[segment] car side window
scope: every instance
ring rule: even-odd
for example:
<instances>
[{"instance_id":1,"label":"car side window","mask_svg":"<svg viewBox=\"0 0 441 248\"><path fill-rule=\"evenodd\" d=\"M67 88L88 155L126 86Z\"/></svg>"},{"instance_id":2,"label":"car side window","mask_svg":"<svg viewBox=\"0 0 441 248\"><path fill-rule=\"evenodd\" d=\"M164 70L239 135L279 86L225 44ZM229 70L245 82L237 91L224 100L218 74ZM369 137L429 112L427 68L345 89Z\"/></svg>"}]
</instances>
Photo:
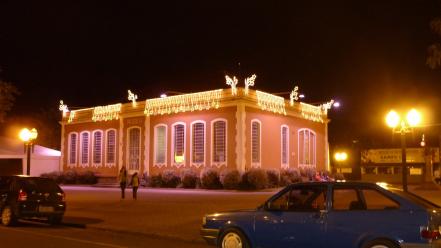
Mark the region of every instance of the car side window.
<instances>
[{"instance_id":1,"label":"car side window","mask_svg":"<svg viewBox=\"0 0 441 248\"><path fill-rule=\"evenodd\" d=\"M365 207L361 200L360 200L356 189L352 188L335 188L333 191L333 205L332 205L334 210L363 210L366 208Z\"/></svg>"},{"instance_id":2,"label":"car side window","mask_svg":"<svg viewBox=\"0 0 441 248\"><path fill-rule=\"evenodd\" d=\"M372 189L363 189L362 191L363 197L364 197L367 210L375 210L394 209L398 209L400 205L396 202L392 200L380 192L376 190Z\"/></svg>"},{"instance_id":3,"label":"car side window","mask_svg":"<svg viewBox=\"0 0 441 248\"><path fill-rule=\"evenodd\" d=\"M294 187L289 191L286 192L276 199L270 203L270 210L292 211L303 212L307 212L324 210L326 207L326 186L303 186L301 187Z\"/></svg>"}]
</instances>

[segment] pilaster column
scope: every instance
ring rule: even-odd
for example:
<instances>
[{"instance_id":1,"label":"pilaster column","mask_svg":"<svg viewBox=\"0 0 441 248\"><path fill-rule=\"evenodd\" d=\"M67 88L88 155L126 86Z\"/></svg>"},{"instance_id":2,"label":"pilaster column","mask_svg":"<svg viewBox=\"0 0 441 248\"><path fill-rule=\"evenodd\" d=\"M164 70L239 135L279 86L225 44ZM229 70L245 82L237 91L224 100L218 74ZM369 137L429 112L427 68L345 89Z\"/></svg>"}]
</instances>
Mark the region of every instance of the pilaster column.
<instances>
[{"instance_id":1,"label":"pilaster column","mask_svg":"<svg viewBox=\"0 0 441 248\"><path fill-rule=\"evenodd\" d=\"M246 118L245 105L242 103L238 103L237 107L236 116L236 165L239 172L244 172L246 168L245 166L246 164L246 160L245 156L246 150L246 136L245 138L246 130L246 122L245 124Z\"/></svg>"}]
</instances>

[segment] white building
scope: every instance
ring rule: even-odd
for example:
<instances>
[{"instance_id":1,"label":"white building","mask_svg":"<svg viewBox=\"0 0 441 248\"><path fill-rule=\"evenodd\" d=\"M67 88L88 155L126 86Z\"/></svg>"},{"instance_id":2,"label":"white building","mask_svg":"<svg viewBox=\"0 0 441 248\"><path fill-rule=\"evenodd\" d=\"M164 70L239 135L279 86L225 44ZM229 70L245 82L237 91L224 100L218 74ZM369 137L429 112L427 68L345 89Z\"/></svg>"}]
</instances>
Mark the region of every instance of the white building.
<instances>
[{"instance_id":1,"label":"white building","mask_svg":"<svg viewBox=\"0 0 441 248\"><path fill-rule=\"evenodd\" d=\"M5 175L26 174L27 160L23 142L19 139L15 139L0 137L0 175ZM60 151L51 149L37 145L35 145L33 154L31 152L31 176L38 176L44 173L56 171L60 171L60 158L61 154Z\"/></svg>"}]
</instances>

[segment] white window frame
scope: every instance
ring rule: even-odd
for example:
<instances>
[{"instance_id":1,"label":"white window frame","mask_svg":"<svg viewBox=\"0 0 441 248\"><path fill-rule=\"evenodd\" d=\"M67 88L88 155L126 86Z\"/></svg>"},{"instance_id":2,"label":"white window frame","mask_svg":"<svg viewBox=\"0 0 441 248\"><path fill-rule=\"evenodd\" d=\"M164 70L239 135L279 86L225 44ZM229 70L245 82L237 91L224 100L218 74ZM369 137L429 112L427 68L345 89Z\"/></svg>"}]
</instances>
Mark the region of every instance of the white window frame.
<instances>
[{"instance_id":1,"label":"white window frame","mask_svg":"<svg viewBox=\"0 0 441 248\"><path fill-rule=\"evenodd\" d=\"M103 162L103 140L104 142L103 131L101 130L94 130L92 133L92 140L91 145L92 143L91 150L91 162L94 167L98 167L102 166ZM95 155L95 135L96 133L100 133L101 135L101 143L99 148L100 150L100 161L99 163L95 163L94 159Z\"/></svg>"},{"instance_id":2,"label":"white window frame","mask_svg":"<svg viewBox=\"0 0 441 248\"><path fill-rule=\"evenodd\" d=\"M78 158L79 142L79 136L78 132L70 132L68 135L68 160L67 162L68 166L73 167L77 166L78 162ZM75 145L75 159L74 163L71 163L72 153L72 135L76 134Z\"/></svg>"},{"instance_id":3,"label":"white window frame","mask_svg":"<svg viewBox=\"0 0 441 248\"><path fill-rule=\"evenodd\" d=\"M176 122L171 125L172 138L171 157L171 162L172 166L181 167L181 166L185 166L187 158L186 157L186 128L186 123L182 122ZM183 125L184 129L183 140L183 152L184 158L182 162L175 162L174 154L175 152L175 126L177 126L178 125Z\"/></svg>"},{"instance_id":4,"label":"white window frame","mask_svg":"<svg viewBox=\"0 0 441 248\"><path fill-rule=\"evenodd\" d=\"M154 166L161 167L166 165L167 163L167 152L168 144L168 126L165 124L161 123L154 126L154 156L153 160L154 162ZM166 160L162 163L158 163L157 160L157 151L158 153L157 141L158 137L156 136L158 135L157 128L160 127L165 127L165 141L164 160Z\"/></svg>"},{"instance_id":5,"label":"white window frame","mask_svg":"<svg viewBox=\"0 0 441 248\"><path fill-rule=\"evenodd\" d=\"M79 150L80 148L79 159L79 164L83 167L88 167L90 163L90 149L91 151L90 142L91 144L90 139L91 141L90 132L88 131L84 131L80 133L80 138L79 136L80 141L80 145ZM88 136L88 144L87 151L88 153L86 159L87 157L87 162L83 163L83 145L84 147L83 140L83 134L87 134Z\"/></svg>"},{"instance_id":6,"label":"white window frame","mask_svg":"<svg viewBox=\"0 0 441 248\"><path fill-rule=\"evenodd\" d=\"M289 126L285 124L283 125L281 125L281 146L281 168L286 169L290 168L289 167L289 160L290 156L289 151L289 140L290 142L289 135ZM283 162L283 153L284 149L283 144L283 129L286 128L286 163Z\"/></svg>"},{"instance_id":7,"label":"white window frame","mask_svg":"<svg viewBox=\"0 0 441 248\"><path fill-rule=\"evenodd\" d=\"M107 129L105 133L104 146L105 147L104 152L104 159L105 159L104 163L107 167L111 167L116 166L117 156L116 152L117 150L117 143L118 145L117 138L117 130L115 129ZM115 134L114 147L113 151L114 155L114 159L113 163L109 163L108 160L108 150L109 152L108 143L108 135L112 130Z\"/></svg>"},{"instance_id":8,"label":"white window frame","mask_svg":"<svg viewBox=\"0 0 441 248\"><path fill-rule=\"evenodd\" d=\"M251 166L255 168L259 168L261 167L262 157L261 149L262 145L262 122L258 119L252 119L251 122L250 129L250 133L251 155L250 159L251 163ZM253 159L253 125L254 123L258 123L259 125L259 134L258 140L259 138L258 150L259 160L258 162L254 162Z\"/></svg>"},{"instance_id":9,"label":"white window frame","mask_svg":"<svg viewBox=\"0 0 441 248\"><path fill-rule=\"evenodd\" d=\"M226 166L227 168L228 162L228 123L227 119L223 118L218 118L211 121L211 162L212 166L220 167L222 166ZM215 136L214 127L214 123L220 121L226 122L225 123L225 161L223 162L215 162L214 159L215 152L214 147L214 134Z\"/></svg>"},{"instance_id":10,"label":"white window frame","mask_svg":"<svg viewBox=\"0 0 441 248\"><path fill-rule=\"evenodd\" d=\"M206 145L205 147L206 141L206 122L202 120L198 120L191 122L190 127L191 127L190 134L190 157L191 165L196 167L198 168L202 166L205 166L206 158L206 153L207 155L206 149ZM203 158L204 158L202 162L198 162L198 163L193 161L193 149L194 133L194 129L193 125L199 123L203 124L203 135L204 153Z\"/></svg>"},{"instance_id":11,"label":"white window frame","mask_svg":"<svg viewBox=\"0 0 441 248\"><path fill-rule=\"evenodd\" d=\"M130 173L139 171L141 168L141 161L142 153L141 155L142 145L142 128L139 126L132 126L128 128L127 129L126 152L127 156L126 157L126 167L129 172ZM139 129L139 147L138 168L136 169L131 169L130 166L130 131L134 129Z\"/></svg>"},{"instance_id":12,"label":"white window frame","mask_svg":"<svg viewBox=\"0 0 441 248\"><path fill-rule=\"evenodd\" d=\"M298 162L300 167L310 166L315 167L316 167L316 148L317 150L316 142L317 136L315 132L311 129L307 128L302 128L298 130ZM314 161L309 161L309 163L303 163L303 161L301 161L301 153L303 154L303 158L305 161L304 151L306 150L300 151L301 145L300 147L301 142L303 142L302 148L303 147L304 149L305 135L307 133L309 137L309 144L308 149L312 148L311 147L311 142L313 142L313 149L312 153L309 149L309 155L313 160ZM303 140L303 141L300 140L300 133L304 131ZM311 134L315 135L313 140L311 140Z\"/></svg>"}]
</instances>

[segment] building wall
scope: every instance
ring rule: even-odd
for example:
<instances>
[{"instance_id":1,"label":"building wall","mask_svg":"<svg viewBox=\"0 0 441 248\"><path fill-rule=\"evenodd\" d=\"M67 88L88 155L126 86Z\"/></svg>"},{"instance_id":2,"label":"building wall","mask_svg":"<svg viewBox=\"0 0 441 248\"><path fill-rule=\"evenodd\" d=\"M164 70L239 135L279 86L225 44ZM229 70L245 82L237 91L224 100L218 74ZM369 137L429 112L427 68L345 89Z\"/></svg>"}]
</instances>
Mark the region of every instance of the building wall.
<instances>
[{"instance_id":1,"label":"building wall","mask_svg":"<svg viewBox=\"0 0 441 248\"><path fill-rule=\"evenodd\" d=\"M63 171L67 170L74 169L78 172L93 171L99 174L99 176L106 177L115 176L118 172L119 161L117 158L116 161L115 166L109 167L104 166L104 158L101 160L103 161L102 165L98 167L92 166L90 157L89 161L89 165L84 167L79 165L79 155L80 143L78 140L77 151L77 162L76 166L72 167L68 165L69 153L69 133L75 132L79 134L84 131L89 131L91 136L93 131L98 130L102 130L104 135L106 130L111 129L116 129L117 131L116 138L118 147L119 133L119 120L113 120L111 121L92 122L82 123L78 123L65 125L65 133L63 149L61 152L65 154L63 157L62 166L63 164ZM120 150L116 149L116 158L120 157L119 156L119 151ZM90 145L89 153L92 154L92 146ZM103 148L103 156L105 151ZM90 139L90 143L93 141Z\"/></svg>"},{"instance_id":2,"label":"building wall","mask_svg":"<svg viewBox=\"0 0 441 248\"><path fill-rule=\"evenodd\" d=\"M97 172L101 177L116 177L119 169L123 165L128 168L128 133L131 128L137 127L141 130L140 147L140 162L139 173L147 172L152 176L166 169L182 170L188 168L199 170L206 168L231 169L252 169L251 158L251 120L258 120L261 124L261 158L260 167L264 169L282 169L281 154L281 125L287 125L289 129L289 149L288 153L289 163L289 168L299 168L298 130L305 128L314 132L316 136L315 165L318 170L325 170L327 162L326 123L316 122L297 117L274 113L247 106L244 109L245 140L244 144L245 148L244 157L245 165L239 164L242 160L238 159L237 153L243 149L236 149L237 143L238 127L237 122L239 107L233 106L216 109L159 115L154 115L147 117L141 112L122 115L119 120L65 124L63 154L63 170L74 169L80 172L89 170ZM79 134L84 131L90 131L90 144L92 144L92 133L96 130L103 130L103 145L106 130L115 128L117 137L116 158L115 166L109 167L104 166L105 145L103 148L103 165L96 167L90 161L89 166L79 166L80 144L79 140L77 147L77 166L68 166L69 152L69 134L75 132ZM221 119L227 120L227 147L226 166L213 166L212 161L212 121ZM205 121L205 164L196 166L191 164L191 125L196 121ZM179 166L172 165L173 123L185 123L185 163ZM162 166L154 165L155 151L155 127L160 124L167 125L167 141L166 164ZM89 156L92 161L92 145L90 145Z\"/></svg>"},{"instance_id":3,"label":"building wall","mask_svg":"<svg viewBox=\"0 0 441 248\"><path fill-rule=\"evenodd\" d=\"M212 121L222 119L227 120L227 167L232 169L236 167L235 140L236 130L235 121L236 107L227 107L225 108L203 111L188 112L170 115L159 115L150 117L150 148L149 152L150 156L149 160L150 168L150 174L157 174L164 169L176 169L181 170L184 168L191 168L199 170L212 167L212 135ZM205 137L205 165L203 166L197 167L190 165L191 148L191 124L196 121L201 121L205 122L205 128L206 132ZM186 146L185 151L185 165L178 167L172 165L171 157L172 155L172 125L179 122L185 124L185 142ZM154 130L156 126L162 124L167 125L167 165L160 167L154 165L154 158L155 154L154 147L155 142L154 137Z\"/></svg>"},{"instance_id":4,"label":"building wall","mask_svg":"<svg viewBox=\"0 0 441 248\"><path fill-rule=\"evenodd\" d=\"M316 168L319 170L326 170L326 124L324 123L309 121L304 119L288 116L278 114L274 114L270 112L248 107L246 107L246 168L252 168L251 157L251 122L258 119L261 123L261 168L268 169L281 169L282 164L281 153L281 129L282 125L287 125L289 129L289 168L298 168L299 163L298 148L298 130L305 128L312 130L316 135Z\"/></svg>"}]
</instances>

